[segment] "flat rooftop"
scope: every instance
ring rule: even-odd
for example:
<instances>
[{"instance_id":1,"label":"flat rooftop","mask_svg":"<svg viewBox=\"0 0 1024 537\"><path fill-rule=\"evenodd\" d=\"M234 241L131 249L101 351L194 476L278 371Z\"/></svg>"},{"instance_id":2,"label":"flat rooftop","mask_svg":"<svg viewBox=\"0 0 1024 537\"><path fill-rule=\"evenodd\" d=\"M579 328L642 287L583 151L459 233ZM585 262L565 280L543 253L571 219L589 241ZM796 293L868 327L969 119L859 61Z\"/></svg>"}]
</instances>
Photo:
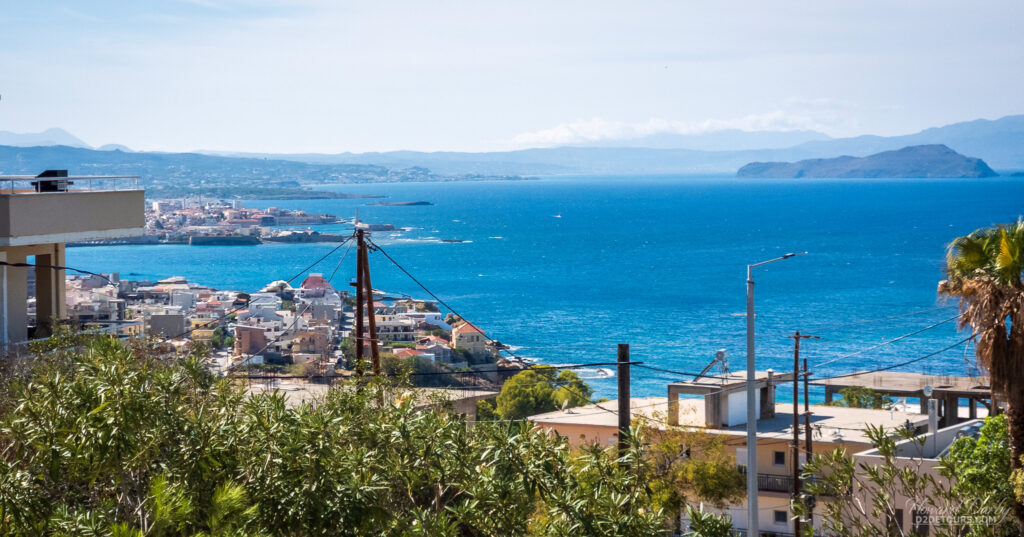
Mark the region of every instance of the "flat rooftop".
<instances>
[{"instance_id":1,"label":"flat rooftop","mask_svg":"<svg viewBox=\"0 0 1024 537\"><path fill-rule=\"evenodd\" d=\"M864 432L868 425L883 426L889 430L903 427L907 421L916 427L928 424L928 416L924 414L891 410L851 408L832 406L810 405L812 427L821 434L814 439L818 441L833 442L841 441L867 444L871 442ZM758 420L758 438L775 438L788 440L792 438L793 404L776 404L776 413L774 418ZM742 436L746 435L745 424L721 429L726 433ZM800 420L802 440L803 419L801 415ZM803 405L798 407L798 413L803 414Z\"/></svg>"},{"instance_id":2,"label":"flat rooftop","mask_svg":"<svg viewBox=\"0 0 1024 537\"><path fill-rule=\"evenodd\" d=\"M863 431L869 424L894 429L901 427L908 421L915 426L927 425L927 415L910 412L811 405L811 424L820 434L820 441L832 442L841 441L866 444L870 442ZM565 412L560 410L536 415L527 418L533 423L555 427L559 425L582 425L604 427L618 427L617 400L569 409ZM775 418L757 420L759 438L777 438L781 440L792 439L792 404L777 404ZM646 418L652 420L654 425L660 428L665 428L668 401L665 397L631 398L631 417L635 420ZM681 426L704 427L704 399L679 399L680 419ZM746 425L712 430L717 433L746 437ZM804 408L800 406L798 410L801 414ZM801 415L800 422L802 428L803 420Z\"/></svg>"},{"instance_id":3,"label":"flat rooftop","mask_svg":"<svg viewBox=\"0 0 1024 537\"><path fill-rule=\"evenodd\" d=\"M671 388L680 389L685 393L698 394L710 390L717 391L726 388L733 388L745 386L746 380L746 371L738 371L725 374L710 374L691 380L672 382L667 385ZM770 372L774 384L786 382L792 382L793 376L792 372ZM768 371L755 371L755 381L759 383L766 382L770 375Z\"/></svg>"},{"instance_id":4,"label":"flat rooftop","mask_svg":"<svg viewBox=\"0 0 1024 537\"><path fill-rule=\"evenodd\" d=\"M613 400L594 404L572 408L565 411L559 410L535 415L527 418L530 422L553 425L566 424L618 427L618 400ZM631 416L634 420L645 418L657 421L664 420L668 402L667 397L651 397L647 398L634 398L630 399Z\"/></svg>"},{"instance_id":5,"label":"flat rooftop","mask_svg":"<svg viewBox=\"0 0 1024 537\"><path fill-rule=\"evenodd\" d=\"M920 396L924 387L929 385L933 388L935 396L940 397L944 394L966 397L990 397L990 379L986 377L969 377L930 375L914 373L886 371L888 372L865 372L839 378L814 381L813 376L809 384L840 389L850 387L867 387L887 394L911 396Z\"/></svg>"},{"instance_id":6,"label":"flat rooftop","mask_svg":"<svg viewBox=\"0 0 1024 537\"><path fill-rule=\"evenodd\" d=\"M324 398L331 387L325 384L319 384L284 378L273 382L265 381L261 382L253 381L249 389L252 393L272 392L277 389L284 395L289 406L297 406L304 402L314 403ZM407 392L416 396L419 406L426 406L432 403L445 401L454 402L461 400L477 400L495 397L500 393L496 390L412 387L394 390L396 394L402 394ZM339 386L334 389L347 389Z\"/></svg>"}]
</instances>

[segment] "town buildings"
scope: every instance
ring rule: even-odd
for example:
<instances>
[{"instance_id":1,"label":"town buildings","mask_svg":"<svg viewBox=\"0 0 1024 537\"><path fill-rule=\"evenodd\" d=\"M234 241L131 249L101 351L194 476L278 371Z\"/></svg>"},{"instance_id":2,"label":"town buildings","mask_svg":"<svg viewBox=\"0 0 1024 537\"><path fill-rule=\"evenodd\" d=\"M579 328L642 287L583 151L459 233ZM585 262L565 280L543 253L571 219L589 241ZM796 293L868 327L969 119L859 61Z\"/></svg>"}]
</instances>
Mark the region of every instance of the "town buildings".
<instances>
[{"instance_id":1,"label":"town buildings","mask_svg":"<svg viewBox=\"0 0 1024 537\"><path fill-rule=\"evenodd\" d=\"M647 422L654 431L666 431L675 427L724 436L727 454L734 456L738 469L745 471L747 451L745 375L733 373L668 384L668 397L630 399L632 420ZM792 382L791 375L774 375L770 371L757 374L758 411L757 436L759 532L763 535L793 535L793 515L790 504L793 487L793 465L806 463L805 434L802 417L798 431L801 444L797 461L793 457L793 405L775 403L774 391L781 382ZM821 454L841 448L850 453L860 453L873 449L865 431L868 425L883 426L892 431L908 427L919 432L929 431L929 419L927 415L914 412L811 405L812 453ZM602 403L530 416L531 422L564 437L574 446L589 444L612 445L618 440L618 415L611 410L617 409L617 401ZM704 508L730 516L735 530L745 531L747 524L746 502L720 509Z\"/></svg>"}]
</instances>

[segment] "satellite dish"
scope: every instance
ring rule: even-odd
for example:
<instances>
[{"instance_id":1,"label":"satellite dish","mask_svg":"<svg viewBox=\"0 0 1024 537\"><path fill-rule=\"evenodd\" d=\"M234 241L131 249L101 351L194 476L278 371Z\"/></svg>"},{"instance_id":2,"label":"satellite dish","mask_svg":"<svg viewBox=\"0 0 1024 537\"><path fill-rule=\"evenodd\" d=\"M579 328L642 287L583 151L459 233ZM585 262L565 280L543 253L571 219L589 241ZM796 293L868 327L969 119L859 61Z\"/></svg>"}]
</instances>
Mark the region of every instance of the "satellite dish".
<instances>
[{"instance_id":1,"label":"satellite dish","mask_svg":"<svg viewBox=\"0 0 1024 537\"><path fill-rule=\"evenodd\" d=\"M923 389L923 394L927 397L931 397L932 393L933 393L933 389L930 385L926 385Z\"/></svg>"}]
</instances>

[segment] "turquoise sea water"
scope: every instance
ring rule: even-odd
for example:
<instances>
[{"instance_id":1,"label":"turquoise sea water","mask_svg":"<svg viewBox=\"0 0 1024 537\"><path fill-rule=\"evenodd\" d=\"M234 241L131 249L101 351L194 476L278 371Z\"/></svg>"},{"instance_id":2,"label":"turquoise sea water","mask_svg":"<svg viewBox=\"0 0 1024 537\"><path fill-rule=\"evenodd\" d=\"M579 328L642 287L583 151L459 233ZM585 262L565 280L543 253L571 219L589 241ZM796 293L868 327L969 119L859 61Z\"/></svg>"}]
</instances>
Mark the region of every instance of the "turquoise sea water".
<instances>
[{"instance_id":1,"label":"turquoise sea water","mask_svg":"<svg viewBox=\"0 0 1024 537\"><path fill-rule=\"evenodd\" d=\"M298 208L350 217L357 206L364 221L415 228L402 234L376 233L374 239L432 290L493 337L520 348L517 353L551 365L615 360L615 343L631 343L633 358L661 368L699 372L720 347L728 351L734 371L745 367L745 265L795 250L810 254L756 269L758 367L786 371L792 368L792 333L795 329L823 337L801 345L816 374L825 375L878 367L918 357L962 339L952 322L899 342L815 369L814 364L860 350L955 315L953 308L831 329L827 327L953 305L936 301L946 243L979 227L1016 219L1024 210L1024 181L1007 178L960 180L750 180L725 177L636 177L567 177L518 182L428 183L324 187L347 192L381 194L393 201L431 201L434 206L366 206L371 200L246 201L248 206ZM176 275L216 287L252 291L275 279L286 279L334 247L319 245L97 247L68 249L67 264L93 271L119 271L123 278L160 278ZM426 298L417 286L377 253L371 256L373 286ZM968 368L963 345L905 369L932 373L965 374ZM633 368L633 396L663 395L674 375ZM615 379L584 371L599 396L614 397ZM352 253L340 267L334 283L345 285L355 269ZM331 274L345 248L313 270ZM319 231L347 232L348 226L318 226ZM443 243L437 239L461 239L466 243Z\"/></svg>"}]
</instances>

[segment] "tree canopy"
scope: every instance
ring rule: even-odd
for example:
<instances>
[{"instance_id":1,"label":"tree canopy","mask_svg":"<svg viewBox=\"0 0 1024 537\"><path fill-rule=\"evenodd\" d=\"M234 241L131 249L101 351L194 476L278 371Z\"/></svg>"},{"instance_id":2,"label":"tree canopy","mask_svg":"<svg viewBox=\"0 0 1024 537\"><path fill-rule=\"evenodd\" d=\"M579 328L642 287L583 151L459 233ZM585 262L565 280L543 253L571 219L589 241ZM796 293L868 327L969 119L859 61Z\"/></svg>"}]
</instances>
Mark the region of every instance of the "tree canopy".
<instances>
[{"instance_id":1,"label":"tree canopy","mask_svg":"<svg viewBox=\"0 0 1024 537\"><path fill-rule=\"evenodd\" d=\"M521 419L531 415L555 410L565 404L569 407L574 407L589 404L593 391L577 374L570 370L558 371L550 367L536 366L517 373L505 382L497 399L497 413L502 419L509 420Z\"/></svg>"},{"instance_id":2,"label":"tree canopy","mask_svg":"<svg viewBox=\"0 0 1024 537\"><path fill-rule=\"evenodd\" d=\"M960 304L960 328L970 328L978 363L989 371L993 396L999 396L1005 401L1009 435L1010 463L1016 482L1024 482L1024 365L1024 252L1024 219L1011 224L979 229L968 235L954 239L948 248L946 268L947 279L938 284L939 295L958 297ZM1024 535L1024 501L1015 501L1014 508L1019 532Z\"/></svg>"},{"instance_id":3,"label":"tree canopy","mask_svg":"<svg viewBox=\"0 0 1024 537\"><path fill-rule=\"evenodd\" d=\"M454 412L417 409L403 386L389 386L384 379L366 380L362 390L338 386L314 403L291 404L281 392L248 393L239 383L210 374L200 356L168 357L141 340L127 343L101 337L75 340L52 346L30 362L7 363L0 387L0 531L5 535L113 535L124 536L389 535L412 536L498 535L573 536L578 535L637 536L658 534L665 528L665 512L650 489L652 467L645 458L643 439L637 439L622 457L613 449L597 447L572 452L564 439L521 423L479 423L470 427Z\"/></svg>"},{"instance_id":4,"label":"tree canopy","mask_svg":"<svg viewBox=\"0 0 1024 537\"><path fill-rule=\"evenodd\" d=\"M854 408L883 409L889 409L894 403L892 398L884 395L869 387L853 386L840 389L841 398L833 400L829 405L836 406Z\"/></svg>"}]
</instances>

